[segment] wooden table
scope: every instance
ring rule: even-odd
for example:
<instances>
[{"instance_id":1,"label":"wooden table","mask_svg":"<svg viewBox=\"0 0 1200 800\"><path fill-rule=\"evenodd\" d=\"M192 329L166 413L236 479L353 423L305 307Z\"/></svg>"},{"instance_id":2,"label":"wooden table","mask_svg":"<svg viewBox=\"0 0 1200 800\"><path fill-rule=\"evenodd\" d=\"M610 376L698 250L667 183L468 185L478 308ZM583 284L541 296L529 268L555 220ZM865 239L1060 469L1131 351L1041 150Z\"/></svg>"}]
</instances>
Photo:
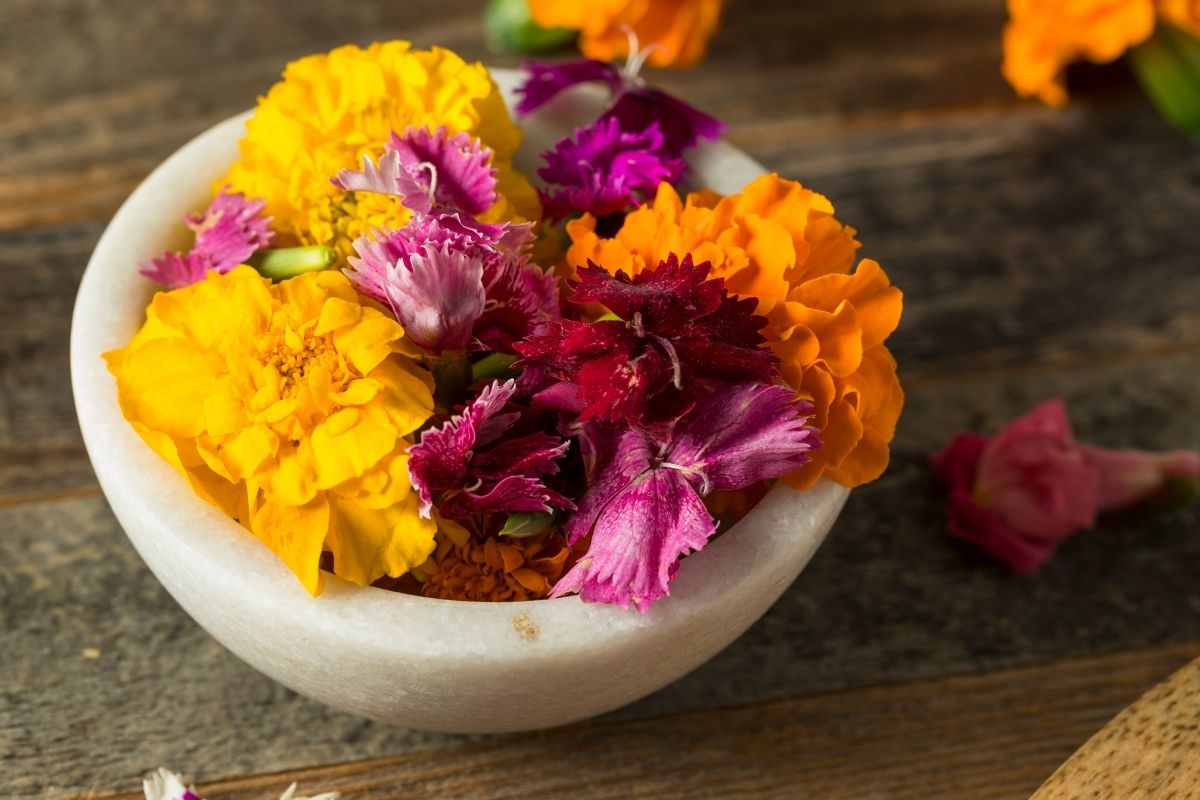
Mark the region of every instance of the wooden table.
<instances>
[{"instance_id":1,"label":"wooden table","mask_svg":"<svg viewBox=\"0 0 1200 800\"><path fill-rule=\"evenodd\" d=\"M730 122L730 139L772 168L827 193L907 295L905 323L893 341L910 399L886 477L855 493L825 547L770 613L724 653L677 684L593 723L520 736L456 737L399 730L337 713L285 690L236 660L184 615L139 562L98 490L75 423L67 375L67 336L74 293L88 255L117 205L162 158L209 125L251 105L290 58L345 43L403 36L484 59L477 3L464 0L277 1L7 0L0 7L0 736L0 796L135 795L142 774L161 764L187 773L216 798L274 797L293 778L311 790L341 788L348 798L618 797L1025 798L1111 716L1200 651L1197 512L1113 519L1069 542L1036 578L1017 578L943 536L942 500L923 459L960 427L990 429L1053 393L1068 397L1080 437L1110 445L1200 446L1200 158L1195 147L1162 123L1120 66L1084 74L1086 88L1061 112L1016 100L999 76L1000 0L736 0L708 62L693 72L655 76L664 86Z\"/></svg>"}]
</instances>

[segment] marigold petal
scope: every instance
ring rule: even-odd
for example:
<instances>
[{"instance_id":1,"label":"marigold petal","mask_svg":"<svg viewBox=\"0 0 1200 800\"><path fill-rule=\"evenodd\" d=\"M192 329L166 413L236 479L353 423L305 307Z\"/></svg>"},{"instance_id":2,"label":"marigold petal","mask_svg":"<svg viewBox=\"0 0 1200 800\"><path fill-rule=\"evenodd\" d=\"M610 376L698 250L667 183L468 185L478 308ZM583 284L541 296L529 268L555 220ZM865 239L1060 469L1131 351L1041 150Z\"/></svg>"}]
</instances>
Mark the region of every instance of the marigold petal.
<instances>
[{"instance_id":1,"label":"marigold petal","mask_svg":"<svg viewBox=\"0 0 1200 800\"><path fill-rule=\"evenodd\" d=\"M321 591L325 583L318 565L330 524L330 505L322 493L305 505L293 506L265 502L259 507L251 522L251 531L286 563L310 594L316 597Z\"/></svg>"},{"instance_id":2,"label":"marigold petal","mask_svg":"<svg viewBox=\"0 0 1200 800\"><path fill-rule=\"evenodd\" d=\"M415 495L411 495L400 503L384 509L367 508L354 500L331 494L332 523L326 543L334 558L334 573L355 584L368 585L383 575L398 577L427 561L434 550L436 523L419 517Z\"/></svg>"},{"instance_id":3,"label":"marigold petal","mask_svg":"<svg viewBox=\"0 0 1200 800\"><path fill-rule=\"evenodd\" d=\"M148 428L176 437L193 437L203 432L205 419L205 400L217 380L220 359L195 348L182 337L152 339L131 352L127 349L119 356L120 370L116 376L121 407L126 418L140 421Z\"/></svg>"}]
</instances>

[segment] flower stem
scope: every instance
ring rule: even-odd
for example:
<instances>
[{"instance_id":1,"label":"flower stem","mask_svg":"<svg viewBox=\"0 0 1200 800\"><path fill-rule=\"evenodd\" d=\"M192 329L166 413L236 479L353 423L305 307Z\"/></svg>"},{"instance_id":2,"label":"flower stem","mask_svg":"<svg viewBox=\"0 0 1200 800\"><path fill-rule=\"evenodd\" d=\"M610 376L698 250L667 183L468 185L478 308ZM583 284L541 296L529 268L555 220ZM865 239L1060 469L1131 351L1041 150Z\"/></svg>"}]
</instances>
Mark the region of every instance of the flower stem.
<instances>
[{"instance_id":1,"label":"flower stem","mask_svg":"<svg viewBox=\"0 0 1200 800\"><path fill-rule=\"evenodd\" d=\"M507 377L512 374L512 365L518 360L517 356L501 353L492 353L471 365L471 383L476 383L484 379Z\"/></svg>"},{"instance_id":2,"label":"flower stem","mask_svg":"<svg viewBox=\"0 0 1200 800\"><path fill-rule=\"evenodd\" d=\"M1164 118L1178 129L1195 137L1200 137L1200 42L1175 26L1160 22L1154 35L1147 41L1131 50L1131 62L1135 73L1147 94L1155 104Z\"/></svg>"},{"instance_id":3,"label":"flower stem","mask_svg":"<svg viewBox=\"0 0 1200 800\"><path fill-rule=\"evenodd\" d=\"M565 28L542 28L533 20L526 0L489 0L483 12L486 44L492 51L502 53L533 53L559 49L571 43L577 36L577 31Z\"/></svg>"},{"instance_id":4,"label":"flower stem","mask_svg":"<svg viewBox=\"0 0 1200 800\"><path fill-rule=\"evenodd\" d=\"M435 384L435 397L441 408L448 412L466 400L467 390L471 382L472 370L465 352L459 351L445 351L438 356L428 356L425 360L434 378Z\"/></svg>"},{"instance_id":5,"label":"flower stem","mask_svg":"<svg viewBox=\"0 0 1200 800\"><path fill-rule=\"evenodd\" d=\"M322 270L332 266L337 260L337 252L332 247L315 245L299 247L262 250L252 256L246 261L263 275L274 281L279 281L294 277L306 272Z\"/></svg>"}]
</instances>

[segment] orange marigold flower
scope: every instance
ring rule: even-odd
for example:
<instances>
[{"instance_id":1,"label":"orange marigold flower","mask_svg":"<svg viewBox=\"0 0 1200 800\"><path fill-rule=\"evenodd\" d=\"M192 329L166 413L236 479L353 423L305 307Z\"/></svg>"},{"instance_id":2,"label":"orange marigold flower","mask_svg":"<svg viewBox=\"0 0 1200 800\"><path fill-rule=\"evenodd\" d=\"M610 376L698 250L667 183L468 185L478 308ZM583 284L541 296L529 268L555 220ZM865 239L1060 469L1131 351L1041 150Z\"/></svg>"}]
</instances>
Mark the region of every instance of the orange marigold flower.
<instances>
[{"instance_id":1,"label":"orange marigold flower","mask_svg":"<svg viewBox=\"0 0 1200 800\"><path fill-rule=\"evenodd\" d=\"M1200 38L1200 0L1156 0L1160 17L1181 28L1194 37Z\"/></svg>"},{"instance_id":2,"label":"orange marigold flower","mask_svg":"<svg viewBox=\"0 0 1200 800\"><path fill-rule=\"evenodd\" d=\"M457 537L462 543L458 544L449 536L440 536L438 546L432 558L433 570L422 584L421 592L424 596L443 599L479 601L521 601L545 598L561 575L571 551L562 536L553 533L543 537L500 539L489 537L481 541L473 536Z\"/></svg>"},{"instance_id":3,"label":"orange marigold flower","mask_svg":"<svg viewBox=\"0 0 1200 800\"><path fill-rule=\"evenodd\" d=\"M591 3L574 0L529 0L529 7L534 20L543 28L562 27L580 30L579 48L586 57L608 61L630 56L628 30L633 32L641 46L654 48L647 61L655 67L687 67L695 65L704 57L708 41L715 32L727 0L599 0Z\"/></svg>"},{"instance_id":4,"label":"orange marigold flower","mask_svg":"<svg viewBox=\"0 0 1200 800\"><path fill-rule=\"evenodd\" d=\"M1049 105L1060 106L1066 102L1067 93L1061 73L1068 64L1081 58L1096 63L1106 63L1117 59L1128 49L1146 40L1153 32L1155 21L1155 0L1008 0L1010 20L1004 31L1004 76L1022 97L1036 97Z\"/></svg>"},{"instance_id":5,"label":"orange marigold flower","mask_svg":"<svg viewBox=\"0 0 1200 800\"><path fill-rule=\"evenodd\" d=\"M854 255L859 245L853 229L838 222L828 198L773 174L754 179L741 193L724 197L711 192L688 195L685 202L668 184L661 184L655 199L629 214L613 239L596 235L596 218L587 215L567 224L572 243L567 256L569 265L586 264L589 258L610 271L623 270L634 275L673 253L712 263L711 277L723 277L730 292L759 299L758 311L770 321L763 333L781 362L781 373L794 389L814 403L814 422L821 431L823 446L812 453L812 461L783 478L795 488L809 487L823 474L846 486L856 486L878 478L888 463L890 443L904 400L894 361L884 342L900 323L902 295L875 261L864 260L854 269Z\"/></svg>"}]
</instances>

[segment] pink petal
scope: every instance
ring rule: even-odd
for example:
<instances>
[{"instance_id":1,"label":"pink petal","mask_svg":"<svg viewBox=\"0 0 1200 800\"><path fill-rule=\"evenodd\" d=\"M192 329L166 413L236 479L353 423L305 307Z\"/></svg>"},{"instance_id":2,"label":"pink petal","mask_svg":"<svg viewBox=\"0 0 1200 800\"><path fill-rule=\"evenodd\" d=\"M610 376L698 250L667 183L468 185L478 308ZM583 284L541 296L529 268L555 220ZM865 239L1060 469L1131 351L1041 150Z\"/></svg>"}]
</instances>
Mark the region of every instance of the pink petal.
<instances>
[{"instance_id":1,"label":"pink petal","mask_svg":"<svg viewBox=\"0 0 1200 800\"><path fill-rule=\"evenodd\" d=\"M368 153L363 155L363 166L361 170L341 170L331 181L335 185L347 191L363 191L404 197L403 185L411 190L420 188L413 185L401 163L400 154L389 148L380 157L378 167Z\"/></svg>"},{"instance_id":2,"label":"pink petal","mask_svg":"<svg viewBox=\"0 0 1200 800\"><path fill-rule=\"evenodd\" d=\"M989 438L972 432L963 432L958 434L940 451L930 456L930 464L943 482L952 489L965 489L968 493L974 488L978 464Z\"/></svg>"},{"instance_id":3,"label":"pink petal","mask_svg":"<svg viewBox=\"0 0 1200 800\"><path fill-rule=\"evenodd\" d=\"M716 524L687 480L677 471L658 469L643 474L610 502L597 519L589 552L553 587L552 598L577 591L585 601L613 603L626 607L632 602L643 613L657 599L669 593L668 584L676 571L681 557L703 547L716 529Z\"/></svg>"},{"instance_id":4,"label":"pink petal","mask_svg":"<svg viewBox=\"0 0 1200 800\"><path fill-rule=\"evenodd\" d=\"M1038 539L1060 539L1093 525L1098 510L1099 474L1085 459L1073 436L1063 400L1053 398L1008 425L987 443L980 459L975 492L984 507L992 511L1011 528Z\"/></svg>"},{"instance_id":5,"label":"pink petal","mask_svg":"<svg viewBox=\"0 0 1200 800\"><path fill-rule=\"evenodd\" d=\"M426 198L432 181L434 186L433 199L438 206L448 207L460 213L473 216L483 213L496 202L496 170L490 166L491 150L485 147L479 139L473 140L466 132L451 136L445 126L440 126L433 133L426 128L408 128L404 135L393 134L389 144L390 150L398 155L401 167L424 188Z\"/></svg>"},{"instance_id":6,"label":"pink petal","mask_svg":"<svg viewBox=\"0 0 1200 800\"><path fill-rule=\"evenodd\" d=\"M525 476L509 476L490 486L486 492L476 491L464 491L453 495L439 505L439 512L447 518L458 519L482 513L549 512L556 508L574 508L574 504L559 493L546 487L536 478Z\"/></svg>"},{"instance_id":7,"label":"pink petal","mask_svg":"<svg viewBox=\"0 0 1200 800\"><path fill-rule=\"evenodd\" d=\"M514 380L495 382L486 387L460 414L453 417L440 428L427 429L421 436L419 443L410 447L408 468L412 481L421 499L421 515L428 518L432 508L432 492L459 488L466 474L480 430L492 419L498 416L517 388Z\"/></svg>"},{"instance_id":8,"label":"pink petal","mask_svg":"<svg viewBox=\"0 0 1200 800\"><path fill-rule=\"evenodd\" d=\"M243 193L229 192L223 188L202 214L189 215L184 219L195 234L194 251L205 255L219 271L223 273L243 263L256 251L269 246L274 236L269 227L270 219L262 214L265 207L265 200L249 200Z\"/></svg>"},{"instance_id":9,"label":"pink petal","mask_svg":"<svg viewBox=\"0 0 1200 800\"><path fill-rule=\"evenodd\" d=\"M203 255L195 251L185 253L165 252L160 256L144 262L139 266L139 273L170 290L189 285L203 279L209 269L216 267Z\"/></svg>"},{"instance_id":10,"label":"pink petal","mask_svg":"<svg viewBox=\"0 0 1200 800\"><path fill-rule=\"evenodd\" d=\"M598 517L612 500L628 488L635 478L649 469L652 462L652 443L641 433L632 429L620 429L599 423L588 423L582 426L579 441L585 465L588 490L579 502L577 512L568 519L563 529L572 545L589 532Z\"/></svg>"},{"instance_id":11,"label":"pink petal","mask_svg":"<svg viewBox=\"0 0 1200 800\"><path fill-rule=\"evenodd\" d=\"M384 289L387 301L408 336L421 347L434 353L465 350L470 341L474 323L484 311L483 266L478 259L460 250L453 250L446 244L440 249L427 245L422 253L411 254L406 265L396 265L390 269Z\"/></svg>"},{"instance_id":12,"label":"pink petal","mask_svg":"<svg viewBox=\"0 0 1200 800\"><path fill-rule=\"evenodd\" d=\"M1079 445L1086 460L1099 474L1098 504L1101 511L1130 507L1149 499L1162 489L1165 482L1170 478L1200 479L1200 452L1181 450L1158 453L1131 449L1116 450L1086 445Z\"/></svg>"},{"instance_id":13,"label":"pink petal","mask_svg":"<svg viewBox=\"0 0 1200 800\"><path fill-rule=\"evenodd\" d=\"M967 489L954 489L951 494L948 506L948 533L953 537L970 543L992 557L1006 564L1020 574L1029 575L1036 571L1053 553L1059 545L1060 539L1035 537L1008 527L1000 517L980 505Z\"/></svg>"},{"instance_id":14,"label":"pink petal","mask_svg":"<svg viewBox=\"0 0 1200 800\"><path fill-rule=\"evenodd\" d=\"M678 421L665 460L684 469L702 496L712 491L739 489L761 480L776 478L809 461L809 452L820 444L815 429L809 426L811 404L797 401L793 392L785 387L746 383L722 386L698 402L693 409Z\"/></svg>"},{"instance_id":15,"label":"pink petal","mask_svg":"<svg viewBox=\"0 0 1200 800\"><path fill-rule=\"evenodd\" d=\"M487 451L478 453L472 461L468 471L469 476L487 479L498 479L510 475L536 476L557 473L559 468L556 461L568 451L570 442L543 432L538 432L521 437L507 440L502 445Z\"/></svg>"}]
</instances>

